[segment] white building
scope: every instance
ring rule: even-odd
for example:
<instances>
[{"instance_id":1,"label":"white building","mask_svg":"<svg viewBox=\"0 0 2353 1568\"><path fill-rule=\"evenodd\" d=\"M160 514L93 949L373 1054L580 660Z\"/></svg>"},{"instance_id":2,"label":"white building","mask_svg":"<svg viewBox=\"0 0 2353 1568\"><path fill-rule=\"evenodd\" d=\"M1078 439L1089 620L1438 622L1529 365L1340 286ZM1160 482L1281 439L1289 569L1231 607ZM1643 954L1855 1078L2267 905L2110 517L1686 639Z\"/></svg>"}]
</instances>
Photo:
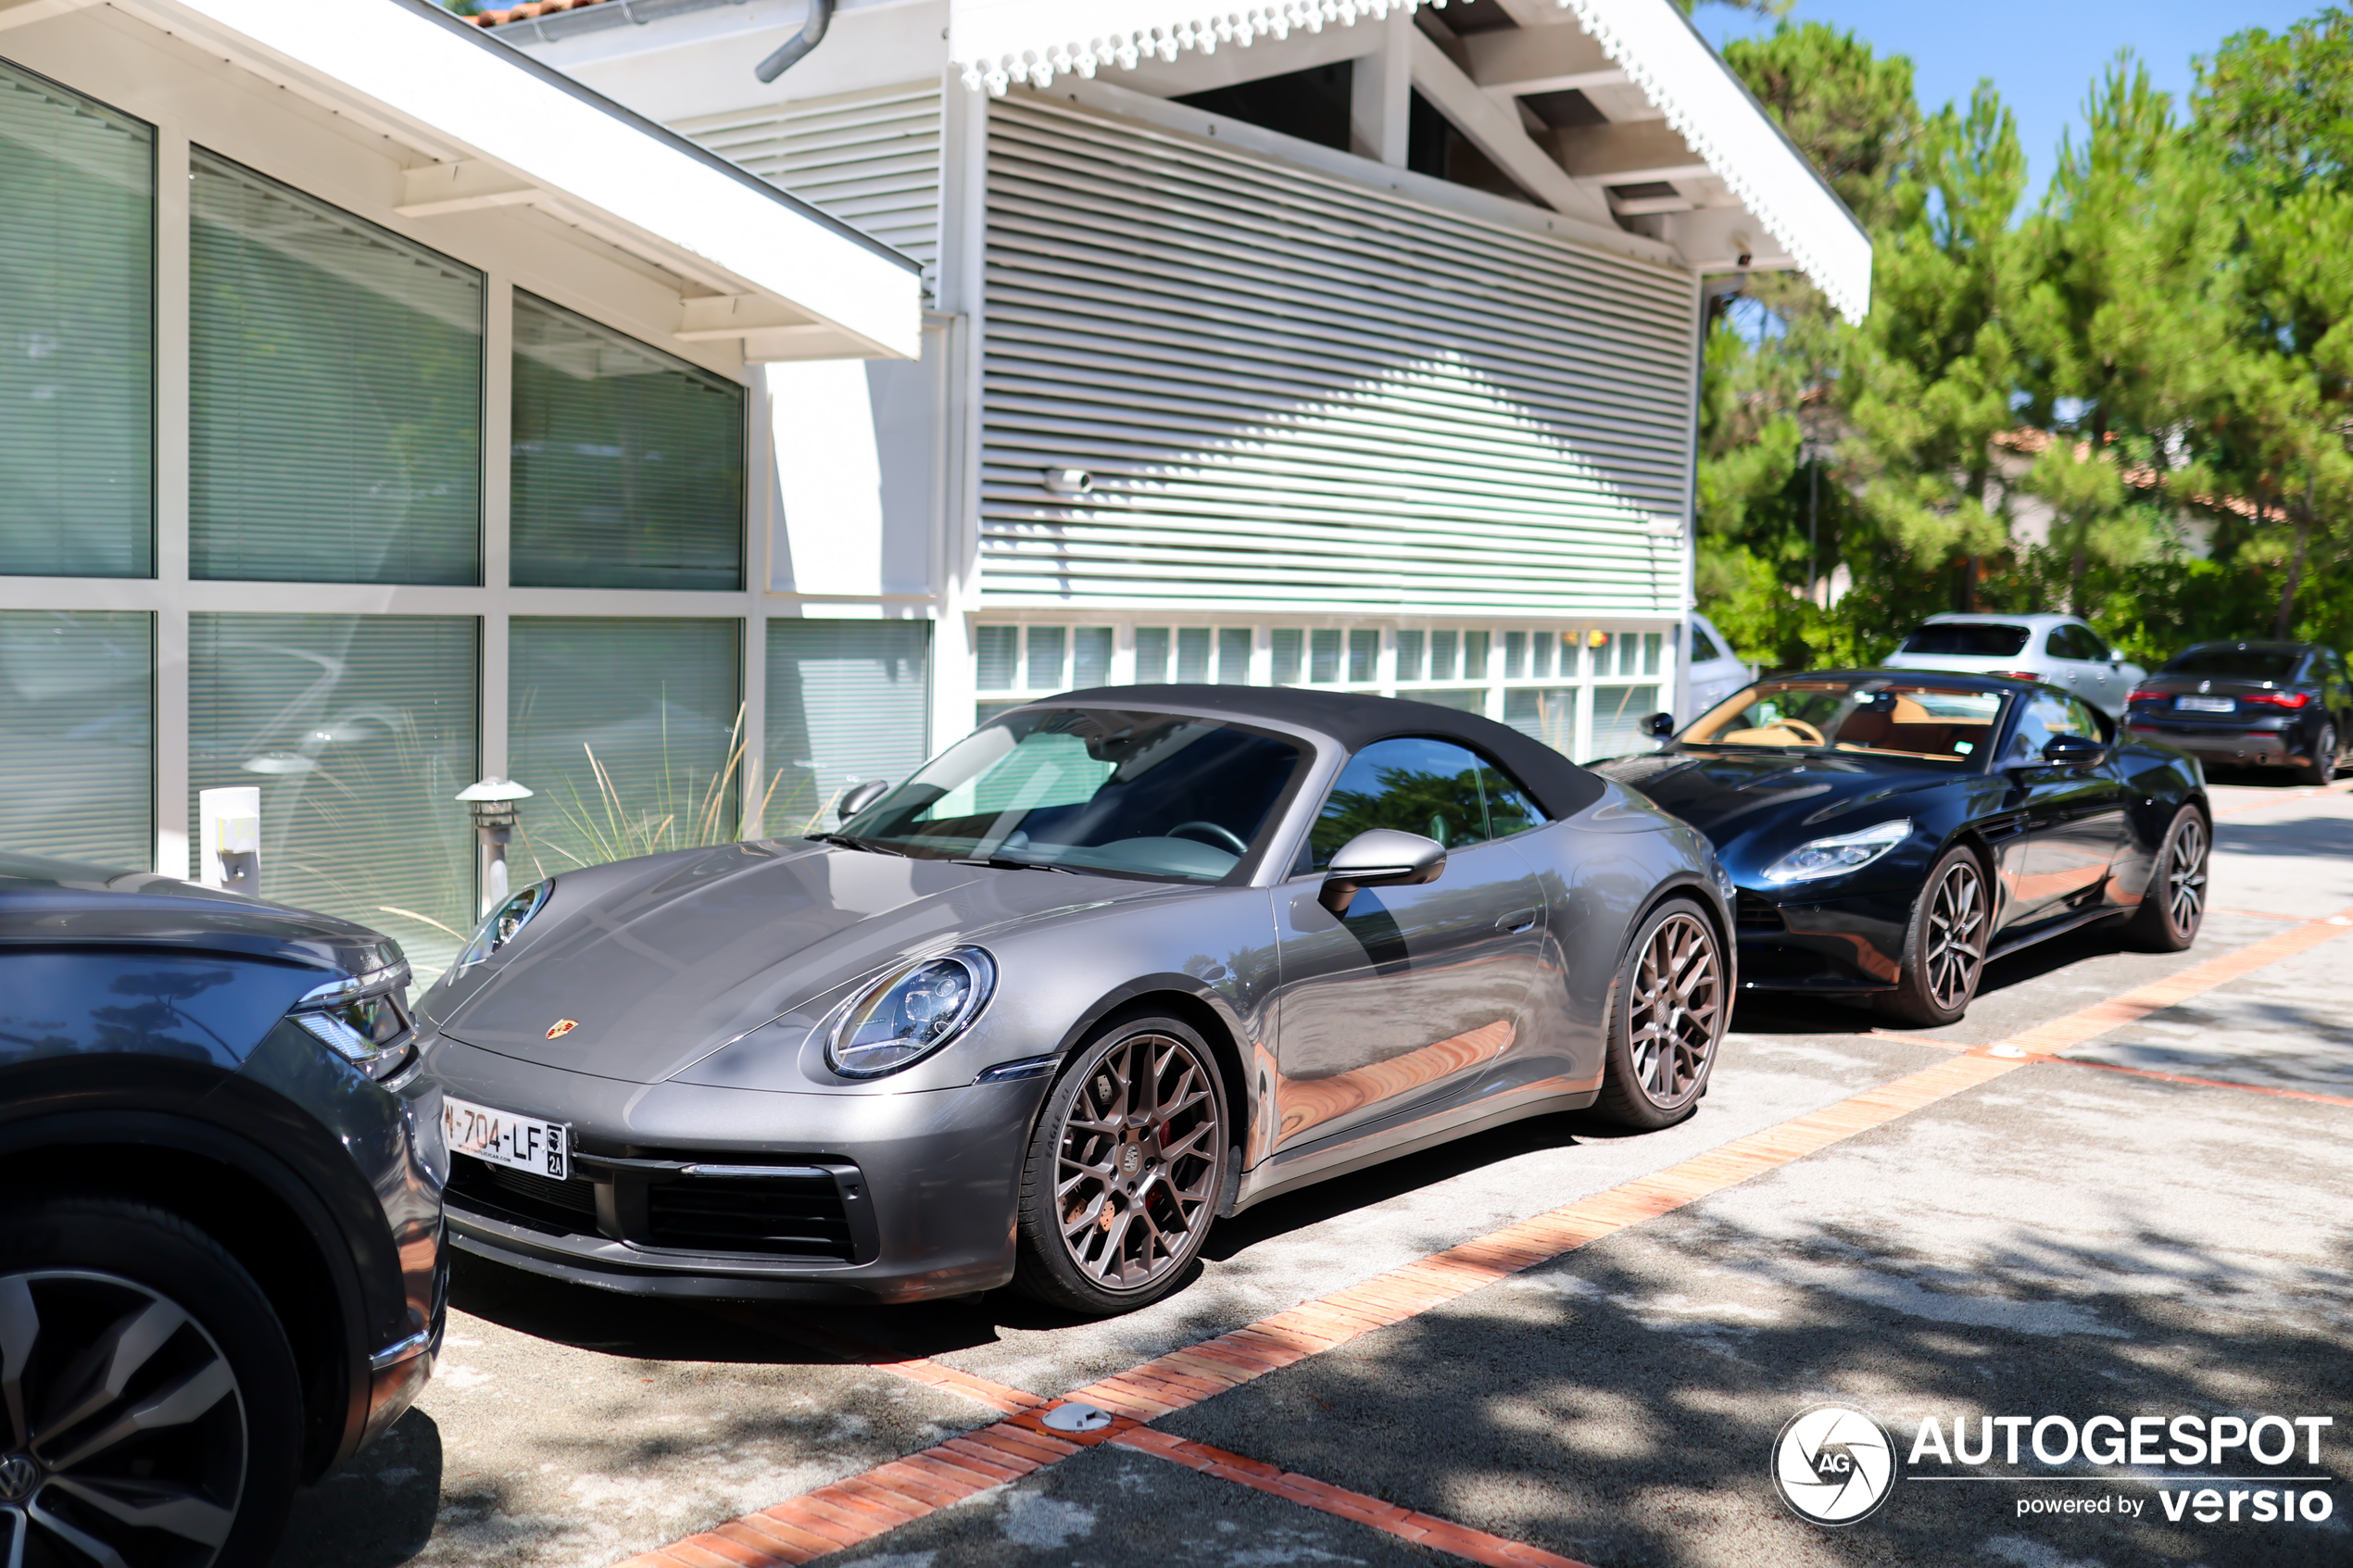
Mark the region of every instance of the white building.
<instances>
[{"instance_id":1,"label":"white building","mask_svg":"<svg viewBox=\"0 0 2353 1568\"><path fill-rule=\"evenodd\" d=\"M477 17L488 31L923 259L929 305L920 363L831 361L812 339L756 333L774 429L767 615L799 628L806 725L767 736L771 765L807 771L797 801L820 801L876 758L865 690L887 691L881 653L912 658L930 628L930 736L907 735L897 768L1023 695L1126 680L1302 683L1412 696L1483 711L1585 758L1627 749L1638 717L1672 705L1689 585L1695 383L1705 276L1804 266L1851 316L1867 308L1870 248L1852 218L1667 0L838 0L812 19L812 0L553 0ZM822 27L823 41L771 84L753 70L780 44Z\"/></svg>"}]
</instances>

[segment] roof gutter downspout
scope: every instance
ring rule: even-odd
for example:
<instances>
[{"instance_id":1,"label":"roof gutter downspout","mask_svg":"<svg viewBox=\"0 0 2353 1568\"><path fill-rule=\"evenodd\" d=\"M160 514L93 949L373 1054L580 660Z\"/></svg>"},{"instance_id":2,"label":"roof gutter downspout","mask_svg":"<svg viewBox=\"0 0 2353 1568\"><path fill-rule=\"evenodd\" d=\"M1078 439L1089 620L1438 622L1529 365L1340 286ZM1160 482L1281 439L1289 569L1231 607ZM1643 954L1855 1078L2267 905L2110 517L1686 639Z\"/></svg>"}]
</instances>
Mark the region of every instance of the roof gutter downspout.
<instances>
[{"instance_id":1,"label":"roof gutter downspout","mask_svg":"<svg viewBox=\"0 0 2353 1568\"><path fill-rule=\"evenodd\" d=\"M813 50L824 38L834 7L834 0L810 0L810 9L802 31L761 61L755 69L755 77L763 83L772 82L785 71Z\"/></svg>"}]
</instances>

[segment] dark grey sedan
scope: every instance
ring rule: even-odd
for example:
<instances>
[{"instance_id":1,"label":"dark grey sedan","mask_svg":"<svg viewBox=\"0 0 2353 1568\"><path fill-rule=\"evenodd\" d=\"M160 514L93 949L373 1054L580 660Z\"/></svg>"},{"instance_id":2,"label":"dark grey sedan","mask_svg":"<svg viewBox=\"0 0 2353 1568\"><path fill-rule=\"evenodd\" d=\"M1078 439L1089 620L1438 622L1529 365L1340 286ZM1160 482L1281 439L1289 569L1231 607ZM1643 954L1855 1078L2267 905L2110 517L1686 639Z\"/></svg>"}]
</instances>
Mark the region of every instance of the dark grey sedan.
<instances>
[{"instance_id":1,"label":"dark grey sedan","mask_svg":"<svg viewBox=\"0 0 2353 1568\"><path fill-rule=\"evenodd\" d=\"M1509 728L1439 708L1368 696L1163 685L1076 692L1002 714L815 839L736 844L572 872L515 896L420 1006L455 1156L447 1205L458 1246L541 1273L634 1293L904 1301L1016 1285L1044 1300L1092 1314L1137 1309L1182 1284L1214 1220L1284 1191L1518 1118L1585 1106L1645 1129L1687 1116L1704 1091L1733 991L1728 881L1701 834Z\"/></svg>"}]
</instances>

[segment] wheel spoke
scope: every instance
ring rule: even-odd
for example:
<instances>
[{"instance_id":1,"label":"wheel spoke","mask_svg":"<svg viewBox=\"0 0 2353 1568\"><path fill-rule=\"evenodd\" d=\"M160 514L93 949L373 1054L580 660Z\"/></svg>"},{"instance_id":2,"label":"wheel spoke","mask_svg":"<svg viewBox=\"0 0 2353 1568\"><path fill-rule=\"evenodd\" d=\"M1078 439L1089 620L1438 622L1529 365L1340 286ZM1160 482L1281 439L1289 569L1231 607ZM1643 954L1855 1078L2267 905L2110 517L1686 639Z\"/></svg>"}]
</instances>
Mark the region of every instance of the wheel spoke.
<instances>
[{"instance_id":1,"label":"wheel spoke","mask_svg":"<svg viewBox=\"0 0 2353 1568\"><path fill-rule=\"evenodd\" d=\"M190 1424L235 1392L235 1379L225 1362L216 1358L157 1395L138 1405L65 1454L49 1462L53 1470L68 1470L97 1453L137 1434Z\"/></svg>"},{"instance_id":2,"label":"wheel spoke","mask_svg":"<svg viewBox=\"0 0 2353 1568\"><path fill-rule=\"evenodd\" d=\"M0 1279L0 1411L7 1421L10 1449L27 1448L31 1440L29 1413L25 1407L23 1378L40 1333L40 1318L28 1281L19 1275Z\"/></svg>"},{"instance_id":3,"label":"wheel spoke","mask_svg":"<svg viewBox=\"0 0 2353 1568\"><path fill-rule=\"evenodd\" d=\"M132 1378L187 1320L184 1313L168 1302L154 1299L115 1323L104 1336L76 1360L78 1368L87 1379L80 1397L66 1408L50 1413L27 1445L34 1448L49 1434L72 1427L120 1397Z\"/></svg>"},{"instance_id":4,"label":"wheel spoke","mask_svg":"<svg viewBox=\"0 0 2353 1568\"><path fill-rule=\"evenodd\" d=\"M120 1496L120 1482L106 1486L58 1476L49 1485L134 1528L157 1529L206 1546L218 1548L225 1539L235 1519L233 1512L190 1493L175 1489L143 1487L133 1497Z\"/></svg>"},{"instance_id":5,"label":"wheel spoke","mask_svg":"<svg viewBox=\"0 0 2353 1568\"><path fill-rule=\"evenodd\" d=\"M29 1524L35 1524L81 1553L101 1568L129 1568L124 1560L114 1549L74 1527L40 1507L37 1500L27 1511Z\"/></svg>"}]
</instances>

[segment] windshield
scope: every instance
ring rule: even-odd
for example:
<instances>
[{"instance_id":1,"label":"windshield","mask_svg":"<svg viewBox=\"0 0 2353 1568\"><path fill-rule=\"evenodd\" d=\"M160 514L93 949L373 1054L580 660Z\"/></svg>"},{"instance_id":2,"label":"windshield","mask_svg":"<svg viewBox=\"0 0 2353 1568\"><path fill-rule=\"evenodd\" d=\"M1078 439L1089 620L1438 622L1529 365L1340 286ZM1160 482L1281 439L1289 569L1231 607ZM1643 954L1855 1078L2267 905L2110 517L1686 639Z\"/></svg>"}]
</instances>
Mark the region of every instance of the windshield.
<instances>
[{"instance_id":1,"label":"windshield","mask_svg":"<svg viewBox=\"0 0 2353 1568\"><path fill-rule=\"evenodd\" d=\"M2005 658L2020 654L2026 646L2031 634L2029 628L2010 624L1965 622L1959 623L1931 623L1919 628L1901 645L1900 653L1946 657Z\"/></svg>"},{"instance_id":2,"label":"windshield","mask_svg":"<svg viewBox=\"0 0 2353 1568\"><path fill-rule=\"evenodd\" d=\"M2292 680L2303 658L2301 650L2264 649L2222 645L2191 648L2162 666L2161 674L2220 677L2274 683Z\"/></svg>"},{"instance_id":3,"label":"windshield","mask_svg":"<svg viewBox=\"0 0 2353 1568\"><path fill-rule=\"evenodd\" d=\"M1743 691L1694 722L1678 738L1686 743L1727 746L1838 750L1949 761L1982 755L1993 738L2004 698L2000 693L1958 691L1877 677L1806 678L1765 683Z\"/></svg>"},{"instance_id":4,"label":"windshield","mask_svg":"<svg viewBox=\"0 0 2353 1568\"><path fill-rule=\"evenodd\" d=\"M1228 875L1256 847L1306 752L1301 744L1209 720L1099 709L1058 709L1013 713L974 733L845 825L844 834L865 843L924 858L990 860L1190 882L1215 882Z\"/></svg>"}]
</instances>

